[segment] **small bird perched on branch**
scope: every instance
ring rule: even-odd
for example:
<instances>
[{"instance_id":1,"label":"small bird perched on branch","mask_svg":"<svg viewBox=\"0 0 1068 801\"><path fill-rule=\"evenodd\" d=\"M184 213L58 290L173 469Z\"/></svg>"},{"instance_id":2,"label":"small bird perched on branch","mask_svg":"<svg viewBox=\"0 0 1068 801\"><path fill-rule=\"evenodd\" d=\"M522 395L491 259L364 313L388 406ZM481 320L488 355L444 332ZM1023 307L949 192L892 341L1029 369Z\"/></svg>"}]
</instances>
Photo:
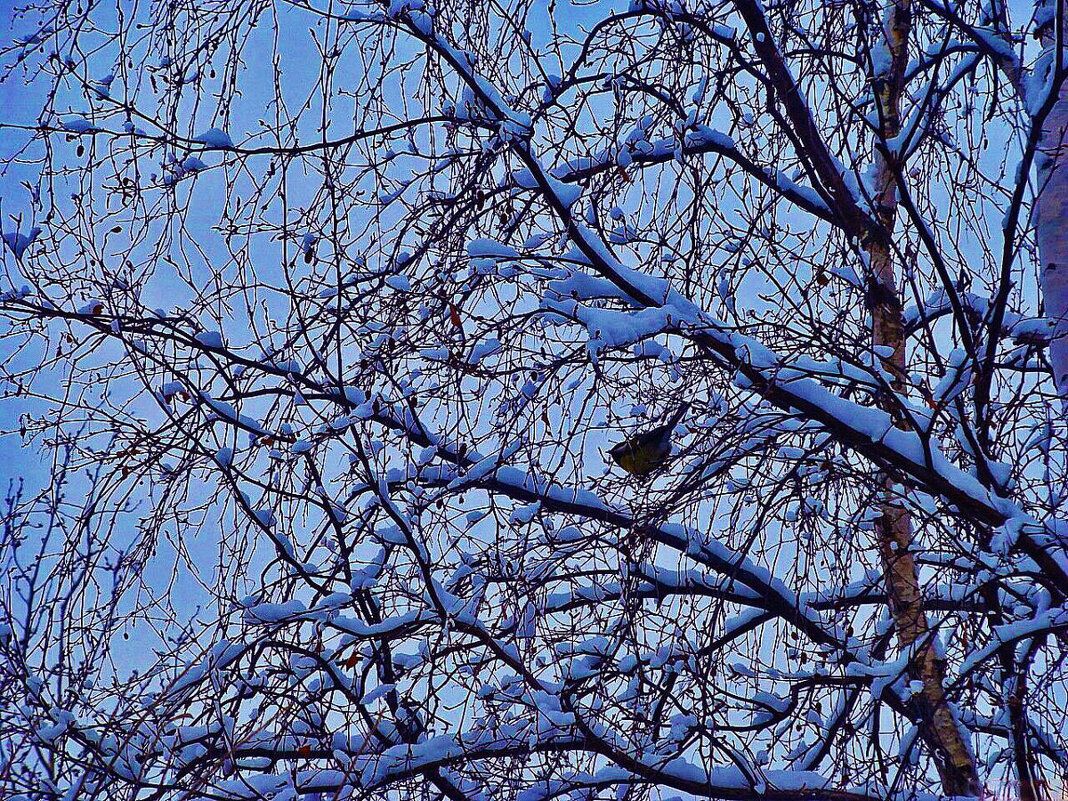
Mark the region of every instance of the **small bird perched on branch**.
<instances>
[{"instance_id":1,"label":"small bird perched on branch","mask_svg":"<svg viewBox=\"0 0 1068 801\"><path fill-rule=\"evenodd\" d=\"M610 449L609 454L613 460L628 473L641 477L647 476L662 466L671 452L671 434L691 406L684 402L667 423L634 435Z\"/></svg>"}]
</instances>

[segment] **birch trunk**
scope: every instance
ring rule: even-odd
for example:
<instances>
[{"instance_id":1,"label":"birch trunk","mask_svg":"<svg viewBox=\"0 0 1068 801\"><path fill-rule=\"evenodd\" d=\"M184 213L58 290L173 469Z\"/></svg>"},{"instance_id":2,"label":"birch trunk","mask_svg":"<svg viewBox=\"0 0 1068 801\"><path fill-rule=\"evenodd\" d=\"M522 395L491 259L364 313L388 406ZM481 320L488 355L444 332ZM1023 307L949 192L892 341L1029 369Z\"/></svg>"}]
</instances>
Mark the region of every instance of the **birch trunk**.
<instances>
[{"instance_id":1,"label":"birch trunk","mask_svg":"<svg viewBox=\"0 0 1068 801\"><path fill-rule=\"evenodd\" d=\"M1049 349L1049 357L1061 402L1068 409L1068 224L1068 157L1066 151L1068 132L1068 82L1061 82L1058 100L1045 121L1039 146L1041 154L1038 173L1038 195L1035 208L1037 245L1040 262L1039 276L1045 315L1058 321L1055 330L1055 338ZM1043 28L1042 43L1048 49L1055 48L1056 26L1049 24Z\"/></svg>"},{"instance_id":2,"label":"birch trunk","mask_svg":"<svg viewBox=\"0 0 1068 801\"><path fill-rule=\"evenodd\" d=\"M922 683L922 690L912 698L921 719L921 733L936 762L944 794L950 795L979 795L980 785L968 739L947 703L944 686L945 670L924 607L913 551L913 527L910 513L895 500L892 476L885 473L876 532L891 614L895 623L899 649L914 653L909 668L909 679ZM904 319L890 243L897 209L896 168L880 153L875 153L877 217L886 235L870 239L867 248L874 285L869 293L873 344L891 349L892 355L883 362L894 377L893 389L903 393L906 362ZM881 110L883 138L890 139L899 133L901 114L900 106L911 24L911 0L895 0L885 16L883 33L890 58L874 59L884 68L875 75L874 87ZM896 414L889 397L882 403L885 411Z\"/></svg>"}]
</instances>

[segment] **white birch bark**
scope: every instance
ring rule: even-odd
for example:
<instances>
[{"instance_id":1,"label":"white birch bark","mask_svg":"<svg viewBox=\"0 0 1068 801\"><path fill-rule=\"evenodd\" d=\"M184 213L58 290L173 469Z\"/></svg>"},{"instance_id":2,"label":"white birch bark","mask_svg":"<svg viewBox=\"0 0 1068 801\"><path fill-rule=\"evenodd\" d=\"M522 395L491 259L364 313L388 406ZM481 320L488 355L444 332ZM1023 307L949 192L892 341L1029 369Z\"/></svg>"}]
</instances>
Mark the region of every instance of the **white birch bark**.
<instances>
[{"instance_id":1,"label":"white birch bark","mask_svg":"<svg viewBox=\"0 0 1068 801\"><path fill-rule=\"evenodd\" d=\"M1058 321L1055 330L1055 338L1048 351L1058 392L1064 405L1068 407L1068 224L1068 157L1066 149L1068 134L1068 81L1060 85L1058 100L1045 122L1039 147L1042 155L1039 160L1038 179L1039 192L1035 208L1037 245L1040 262L1039 277L1046 316ZM1051 24L1044 28L1042 40L1047 49L1055 47L1055 31ZM1040 15L1043 6L1048 7L1053 3L1040 3Z\"/></svg>"}]
</instances>

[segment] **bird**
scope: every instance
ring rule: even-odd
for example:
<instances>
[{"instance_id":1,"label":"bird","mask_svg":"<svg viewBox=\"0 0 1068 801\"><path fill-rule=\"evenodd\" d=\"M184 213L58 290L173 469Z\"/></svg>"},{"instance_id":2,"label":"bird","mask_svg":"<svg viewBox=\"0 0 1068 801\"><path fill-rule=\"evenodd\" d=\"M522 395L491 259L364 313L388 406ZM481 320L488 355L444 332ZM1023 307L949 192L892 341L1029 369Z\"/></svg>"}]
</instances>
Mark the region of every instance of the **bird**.
<instances>
[{"instance_id":1,"label":"bird","mask_svg":"<svg viewBox=\"0 0 1068 801\"><path fill-rule=\"evenodd\" d=\"M610 449L609 454L614 461L627 472L634 476L645 477L662 466L671 452L671 434L690 407L690 403L683 403L668 422L632 436Z\"/></svg>"}]
</instances>

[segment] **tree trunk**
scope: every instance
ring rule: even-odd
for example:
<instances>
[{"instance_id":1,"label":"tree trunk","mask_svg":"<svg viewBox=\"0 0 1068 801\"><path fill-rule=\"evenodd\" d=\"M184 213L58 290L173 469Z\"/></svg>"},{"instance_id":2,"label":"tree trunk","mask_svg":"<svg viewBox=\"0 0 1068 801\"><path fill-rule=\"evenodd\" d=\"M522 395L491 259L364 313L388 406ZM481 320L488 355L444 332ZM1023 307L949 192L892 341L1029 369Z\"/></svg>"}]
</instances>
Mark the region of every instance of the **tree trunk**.
<instances>
[{"instance_id":1,"label":"tree trunk","mask_svg":"<svg viewBox=\"0 0 1068 801\"><path fill-rule=\"evenodd\" d=\"M1040 263L1039 276L1045 315L1057 321L1054 340L1048 351L1057 389L1063 404L1068 407L1068 227L1064 224L1068 217L1068 159L1066 152L1068 142L1068 82L1063 82L1059 90L1059 98L1044 124L1039 146L1041 154L1038 172L1038 195L1035 209L1037 242ZM1042 28L1042 43L1048 49L1055 47L1056 25L1048 24Z\"/></svg>"},{"instance_id":2,"label":"tree trunk","mask_svg":"<svg viewBox=\"0 0 1068 801\"><path fill-rule=\"evenodd\" d=\"M883 487L876 532L891 614L895 623L899 648L915 652L909 666L909 679L922 683L922 691L913 695L913 703L921 718L921 735L934 756L945 795L979 795L980 785L968 740L947 704L944 686L944 660L939 656L924 608L912 547L913 529L910 512L899 504L892 489L893 477L886 473L881 479ZM880 153L876 153L876 212L885 236L871 237L867 246L873 285L869 292L873 344L891 349L892 355L882 363L894 377L893 387L898 393L905 390L906 361L904 323L890 240L893 231L898 201L894 166ZM896 0L884 18L883 43L891 57L873 60L884 65L872 81L881 110L882 136L889 140L899 133L901 113L900 105L911 23L910 0ZM882 406L891 415L897 414L891 399L885 398ZM900 427L906 425L898 414Z\"/></svg>"}]
</instances>

